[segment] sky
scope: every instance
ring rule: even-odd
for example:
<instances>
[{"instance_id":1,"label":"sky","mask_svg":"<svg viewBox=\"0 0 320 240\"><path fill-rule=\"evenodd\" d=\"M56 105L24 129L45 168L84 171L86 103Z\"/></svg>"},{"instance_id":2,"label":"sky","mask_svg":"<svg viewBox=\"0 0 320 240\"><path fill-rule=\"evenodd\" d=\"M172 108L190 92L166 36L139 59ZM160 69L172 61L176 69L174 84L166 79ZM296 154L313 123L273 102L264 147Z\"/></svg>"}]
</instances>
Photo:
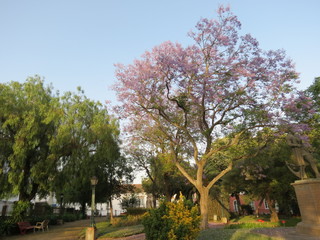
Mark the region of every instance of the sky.
<instances>
[{"instance_id":1,"label":"sky","mask_svg":"<svg viewBox=\"0 0 320 240\"><path fill-rule=\"evenodd\" d=\"M185 45L192 43L187 34L201 18L213 18L217 16L216 11L219 5L229 5L242 23L242 34L250 33L259 41L262 49L267 50L285 49L289 57L296 63L296 69L300 74L301 84L297 87L304 89L313 83L314 78L320 76L320 0L314 0L196 0L65 0L0 0L0 83L15 81L23 82L29 77L37 74L44 78L47 84L52 83L54 88L62 93L66 91L76 91L77 86L81 86L88 98L102 102L109 101L113 104L117 103L115 93L109 88L116 82L114 64L118 63L129 64L135 59L140 57L144 52L165 41L179 42Z\"/></svg>"}]
</instances>

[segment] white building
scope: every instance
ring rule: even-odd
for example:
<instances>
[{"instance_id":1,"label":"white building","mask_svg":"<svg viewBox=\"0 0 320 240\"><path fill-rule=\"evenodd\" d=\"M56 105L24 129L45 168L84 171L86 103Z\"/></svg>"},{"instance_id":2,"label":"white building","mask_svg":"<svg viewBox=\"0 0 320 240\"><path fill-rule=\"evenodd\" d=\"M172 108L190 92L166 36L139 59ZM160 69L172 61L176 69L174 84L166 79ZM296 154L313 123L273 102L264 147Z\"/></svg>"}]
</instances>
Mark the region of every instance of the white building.
<instances>
[{"instance_id":1,"label":"white building","mask_svg":"<svg viewBox=\"0 0 320 240\"><path fill-rule=\"evenodd\" d=\"M133 194L139 200L138 203L137 207L144 208L150 208L152 204L152 197L151 195L144 192L141 184L133 184L133 193L131 192L124 193L119 196L121 197L116 197L112 199L113 214L114 216L118 216L124 213L126 211L122 207L121 203L122 199L130 197ZM96 205L96 209L98 213L98 215L105 216L109 215L110 213L110 208L109 204L105 203L99 203L97 204ZM87 215L91 215L91 207L88 206L87 211Z\"/></svg>"},{"instance_id":2,"label":"white building","mask_svg":"<svg viewBox=\"0 0 320 240\"><path fill-rule=\"evenodd\" d=\"M133 194L139 200L137 206L143 208L150 208L152 205L152 196L144 192L141 184L133 184L133 192L128 192L120 195L120 197L116 197L112 199L113 213L114 216L118 216L125 212L125 209L122 208L121 201L125 198L129 198ZM11 215L13 208L14 201L18 201L18 196L12 198L0 200L0 204L1 216L6 216ZM56 198L54 194L50 193L47 197L43 198L39 198L39 196L36 196L32 203L37 203L41 202L46 203L53 207L60 207L60 202ZM110 208L109 204L105 203L96 203L96 208L99 216L106 216L110 214ZM65 207L75 208L76 210L80 210L81 207L80 204L67 204ZM87 215L91 215L91 207L87 205Z\"/></svg>"},{"instance_id":3,"label":"white building","mask_svg":"<svg viewBox=\"0 0 320 240\"><path fill-rule=\"evenodd\" d=\"M17 197L13 197L5 199L0 200L0 206L1 214L0 216L6 216L11 215L11 214L13 210L13 205L15 201L18 201L18 197L16 196Z\"/></svg>"}]
</instances>

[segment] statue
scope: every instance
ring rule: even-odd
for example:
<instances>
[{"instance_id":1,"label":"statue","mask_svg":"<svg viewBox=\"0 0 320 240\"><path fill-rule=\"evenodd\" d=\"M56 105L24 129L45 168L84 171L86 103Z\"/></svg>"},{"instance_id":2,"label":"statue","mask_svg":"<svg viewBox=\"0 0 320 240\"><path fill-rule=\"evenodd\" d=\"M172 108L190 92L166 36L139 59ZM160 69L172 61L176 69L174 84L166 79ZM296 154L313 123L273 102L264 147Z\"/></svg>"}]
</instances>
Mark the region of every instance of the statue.
<instances>
[{"instance_id":1,"label":"statue","mask_svg":"<svg viewBox=\"0 0 320 240\"><path fill-rule=\"evenodd\" d=\"M301 139L295 135L291 134L287 134L287 141L288 145L292 148L292 157L293 163L290 163L286 162L287 165L290 171L294 174L301 179L305 179L308 178L305 172L305 167L309 164L314 172L316 176L316 178L320 178L320 174L318 170L316 162L311 153L304 147ZM297 171L293 170L295 169L299 169Z\"/></svg>"}]
</instances>

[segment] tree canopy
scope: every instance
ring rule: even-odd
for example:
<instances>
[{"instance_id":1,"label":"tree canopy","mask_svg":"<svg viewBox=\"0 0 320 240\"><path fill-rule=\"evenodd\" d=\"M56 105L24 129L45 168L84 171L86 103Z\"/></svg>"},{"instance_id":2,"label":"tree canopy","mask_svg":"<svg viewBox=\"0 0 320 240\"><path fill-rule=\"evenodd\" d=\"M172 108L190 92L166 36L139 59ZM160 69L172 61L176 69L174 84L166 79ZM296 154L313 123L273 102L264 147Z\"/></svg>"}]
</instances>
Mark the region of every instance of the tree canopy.
<instances>
[{"instance_id":1,"label":"tree canopy","mask_svg":"<svg viewBox=\"0 0 320 240\"><path fill-rule=\"evenodd\" d=\"M99 180L96 194L98 202L105 202L112 196L119 193L124 182L131 177L131 169L120 150L119 128L117 120L108 113L106 107L97 102L88 99L79 87L77 94L68 92L61 96L54 94L52 86L45 87L43 81L40 77L36 76L27 79L24 83L12 82L0 85L0 182L1 186L0 193L1 197L13 195L19 195L19 201L30 202L36 195L43 196L53 191L58 196L63 192L65 202L76 202L81 203L83 207L90 201L91 191L90 180L91 176L97 176Z\"/></svg>"},{"instance_id":2,"label":"tree canopy","mask_svg":"<svg viewBox=\"0 0 320 240\"><path fill-rule=\"evenodd\" d=\"M9 84L0 84L0 143L1 147L0 156L0 172L1 186L0 195L11 194L19 194L19 200L24 201L29 201L34 198L37 193L43 193L48 191L48 187L55 167L55 161L50 156L50 142L54 138L56 126L58 119L58 103L57 98L53 95L51 87L45 87L38 76L29 79L24 83L12 82Z\"/></svg>"},{"instance_id":3,"label":"tree canopy","mask_svg":"<svg viewBox=\"0 0 320 240\"><path fill-rule=\"evenodd\" d=\"M96 188L96 202L107 202L111 196L119 194L121 190L122 181L131 178L131 169L128 165L125 158L120 154L119 128L116 120L110 116L105 108L100 104L91 100L84 96L80 88L78 94L66 93L61 99L61 105L64 110L61 116L55 139L52 142L52 155L56 158L58 163L54 180L55 185L54 188L60 193L64 194L66 202L80 202L82 206L82 210L85 211L85 204L91 201L91 191L90 178L94 176L98 177L99 183Z\"/></svg>"}]
</instances>

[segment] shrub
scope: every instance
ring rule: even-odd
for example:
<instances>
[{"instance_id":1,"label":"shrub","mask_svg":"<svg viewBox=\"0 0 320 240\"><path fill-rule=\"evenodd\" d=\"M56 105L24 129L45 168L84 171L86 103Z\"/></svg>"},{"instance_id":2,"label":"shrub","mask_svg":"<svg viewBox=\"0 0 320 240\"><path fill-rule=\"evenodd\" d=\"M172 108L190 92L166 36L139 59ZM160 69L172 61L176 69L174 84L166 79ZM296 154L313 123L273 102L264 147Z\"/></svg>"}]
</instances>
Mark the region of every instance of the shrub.
<instances>
[{"instance_id":1,"label":"shrub","mask_svg":"<svg viewBox=\"0 0 320 240\"><path fill-rule=\"evenodd\" d=\"M168 211L167 203L166 202L162 202L159 207L160 208L154 209L150 209L145 215L142 221L143 226L144 226L146 237L149 240L164 240L168 239L167 237L169 230L170 232L170 227L168 221L163 220L162 217L166 215L167 215Z\"/></svg>"},{"instance_id":2,"label":"shrub","mask_svg":"<svg viewBox=\"0 0 320 240\"><path fill-rule=\"evenodd\" d=\"M246 214L247 215L252 215L254 211L253 210L251 206L250 205L246 205L244 204L242 205L241 206L241 207Z\"/></svg>"},{"instance_id":3,"label":"shrub","mask_svg":"<svg viewBox=\"0 0 320 240\"><path fill-rule=\"evenodd\" d=\"M13 222L19 222L23 221L26 215L27 215L27 211L29 210L30 206L30 202L24 201L18 201L14 203L13 210L12 214Z\"/></svg>"},{"instance_id":4,"label":"shrub","mask_svg":"<svg viewBox=\"0 0 320 240\"><path fill-rule=\"evenodd\" d=\"M141 224L143 216L144 215L129 215L125 217L119 217L113 218L111 222L112 226L118 227L127 226L131 226Z\"/></svg>"},{"instance_id":5,"label":"shrub","mask_svg":"<svg viewBox=\"0 0 320 240\"><path fill-rule=\"evenodd\" d=\"M134 207L139 206L140 202L139 198L134 194L131 194L131 196L124 196L121 200L121 205L122 209L126 209L131 207L132 208L136 208Z\"/></svg>"},{"instance_id":6,"label":"shrub","mask_svg":"<svg viewBox=\"0 0 320 240\"><path fill-rule=\"evenodd\" d=\"M148 209L144 208L127 208L126 211L127 214L130 215L142 215L148 211Z\"/></svg>"},{"instance_id":7,"label":"shrub","mask_svg":"<svg viewBox=\"0 0 320 240\"><path fill-rule=\"evenodd\" d=\"M191 207L190 202L186 201L184 197L181 194L179 201L175 203L167 202L161 202L159 209L152 209L148 211L143 219L143 223L145 230L146 236L148 240L164 240L168 239L173 240L195 240L199 232L200 217L196 206Z\"/></svg>"},{"instance_id":8,"label":"shrub","mask_svg":"<svg viewBox=\"0 0 320 240\"><path fill-rule=\"evenodd\" d=\"M11 217L4 217L0 218L0 236L5 236L14 234L19 232L17 224L15 223L13 218Z\"/></svg>"},{"instance_id":9,"label":"shrub","mask_svg":"<svg viewBox=\"0 0 320 240\"><path fill-rule=\"evenodd\" d=\"M63 221L66 222L71 222L77 220L77 215L70 213L65 213L62 217Z\"/></svg>"}]
</instances>

